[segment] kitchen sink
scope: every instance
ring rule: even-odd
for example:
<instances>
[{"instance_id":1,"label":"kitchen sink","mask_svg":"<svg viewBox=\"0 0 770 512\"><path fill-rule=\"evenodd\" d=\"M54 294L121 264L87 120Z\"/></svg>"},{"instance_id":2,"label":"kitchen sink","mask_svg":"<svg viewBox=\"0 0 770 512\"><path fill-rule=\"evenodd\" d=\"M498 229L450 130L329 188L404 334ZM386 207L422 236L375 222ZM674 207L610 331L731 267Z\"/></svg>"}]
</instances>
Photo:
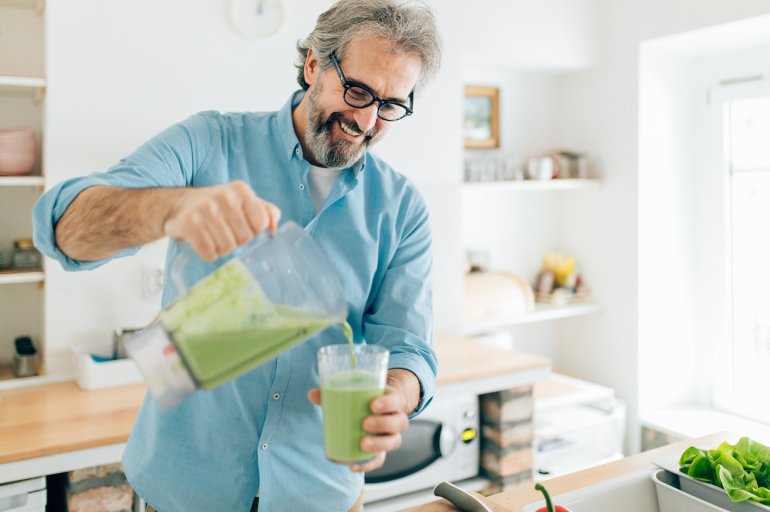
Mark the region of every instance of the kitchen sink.
<instances>
[{"instance_id":1,"label":"kitchen sink","mask_svg":"<svg viewBox=\"0 0 770 512\"><path fill-rule=\"evenodd\" d=\"M659 512L655 487L651 477L653 470L645 468L645 470L633 473L592 485L559 495L553 496L553 503L567 507L573 512L616 512L620 510L627 512ZM546 503L542 500L525 507L521 512L534 512Z\"/></svg>"}]
</instances>

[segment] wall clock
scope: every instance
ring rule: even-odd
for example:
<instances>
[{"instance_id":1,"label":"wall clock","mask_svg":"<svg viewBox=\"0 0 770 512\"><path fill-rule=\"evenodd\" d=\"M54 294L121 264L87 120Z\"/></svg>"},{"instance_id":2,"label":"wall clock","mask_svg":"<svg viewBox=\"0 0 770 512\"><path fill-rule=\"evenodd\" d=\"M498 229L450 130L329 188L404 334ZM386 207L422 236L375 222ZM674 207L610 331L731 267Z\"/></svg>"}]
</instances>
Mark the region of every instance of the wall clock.
<instances>
[{"instance_id":1,"label":"wall clock","mask_svg":"<svg viewBox=\"0 0 770 512\"><path fill-rule=\"evenodd\" d=\"M277 33L283 26L285 19L285 10L282 0L228 0L227 12L230 23L239 34L250 39L266 39Z\"/></svg>"}]
</instances>

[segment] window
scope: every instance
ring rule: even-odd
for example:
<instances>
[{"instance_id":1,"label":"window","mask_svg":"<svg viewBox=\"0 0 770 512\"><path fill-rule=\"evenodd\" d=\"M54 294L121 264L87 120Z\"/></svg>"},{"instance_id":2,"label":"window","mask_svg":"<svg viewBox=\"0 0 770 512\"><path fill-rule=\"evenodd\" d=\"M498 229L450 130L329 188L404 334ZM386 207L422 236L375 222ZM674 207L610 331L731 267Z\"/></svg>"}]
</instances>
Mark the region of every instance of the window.
<instances>
[{"instance_id":1,"label":"window","mask_svg":"<svg viewBox=\"0 0 770 512\"><path fill-rule=\"evenodd\" d=\"M766 396L770 386L770 95L730 100L724 103L723 127L725 145L724 149L727 177L724 182L726 186L726 271L727 293L726 301L727 339L718 341L717 351L720 356L714 366L714 405L720 409L765 422L770 422L770 409L766 405Z\"/></svg>"}]
</instances>

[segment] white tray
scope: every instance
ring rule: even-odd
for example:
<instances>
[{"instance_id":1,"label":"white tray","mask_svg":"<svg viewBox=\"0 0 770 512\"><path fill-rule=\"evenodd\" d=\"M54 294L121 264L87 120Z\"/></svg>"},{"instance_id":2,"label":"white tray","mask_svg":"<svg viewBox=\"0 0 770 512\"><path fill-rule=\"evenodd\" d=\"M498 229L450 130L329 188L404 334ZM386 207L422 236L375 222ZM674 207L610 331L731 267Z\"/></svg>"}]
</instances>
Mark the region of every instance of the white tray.
<instances>
[{"instance_id":1,"label":"white tray","mask_svg":"<svg viewBox=\"0 0 770 512\"><path fill-rule=\"evenodd\" d=\"M682 492L700 499L720 507L719 510L724 510L730 512L770 512L770 507L754 502L749 501L739 502L733 502L723 488L697 480L683 473L679 469L679 456L676 454L670 454L653 461L653 463L676 477L677 486Z\"/></svg>"},{"instance_id":2,"label":"white tray","mask_svg":"<svg viewBox=\"0 0 770 512\"><path fill-rule=\"evenodd\" d=\"M741 502L733 502L724 490L715 486L701 482L679 472L675 474L663 469L653 472L652 478L656 488L660 512L704 512L709 511L732 512L761 512L770 511L770 507L749 501Z\"/></svg>"}]
</instances>

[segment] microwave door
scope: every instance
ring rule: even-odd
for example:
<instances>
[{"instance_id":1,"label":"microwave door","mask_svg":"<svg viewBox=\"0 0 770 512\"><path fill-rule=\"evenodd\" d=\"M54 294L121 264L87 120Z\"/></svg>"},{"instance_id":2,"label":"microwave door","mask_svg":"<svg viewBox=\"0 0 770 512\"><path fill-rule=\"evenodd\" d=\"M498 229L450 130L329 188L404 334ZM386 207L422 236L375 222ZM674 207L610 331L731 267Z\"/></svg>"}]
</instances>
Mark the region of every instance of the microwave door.
<instances>
[{"instance_id":1,"label":"microwave door","mask_svg":"<svg viewBox=\"0 0 770 512\"><path fill-rule=\"evenodd\" d=\"M434 421L416 419L411 422L409 427L402 435L402 444L398 449L387 454L384 465L376 470L366 473L365 480L366 484L389 482L413 474L430 465L442 456L442 424Z\"/></svg>"}]
</instances>

